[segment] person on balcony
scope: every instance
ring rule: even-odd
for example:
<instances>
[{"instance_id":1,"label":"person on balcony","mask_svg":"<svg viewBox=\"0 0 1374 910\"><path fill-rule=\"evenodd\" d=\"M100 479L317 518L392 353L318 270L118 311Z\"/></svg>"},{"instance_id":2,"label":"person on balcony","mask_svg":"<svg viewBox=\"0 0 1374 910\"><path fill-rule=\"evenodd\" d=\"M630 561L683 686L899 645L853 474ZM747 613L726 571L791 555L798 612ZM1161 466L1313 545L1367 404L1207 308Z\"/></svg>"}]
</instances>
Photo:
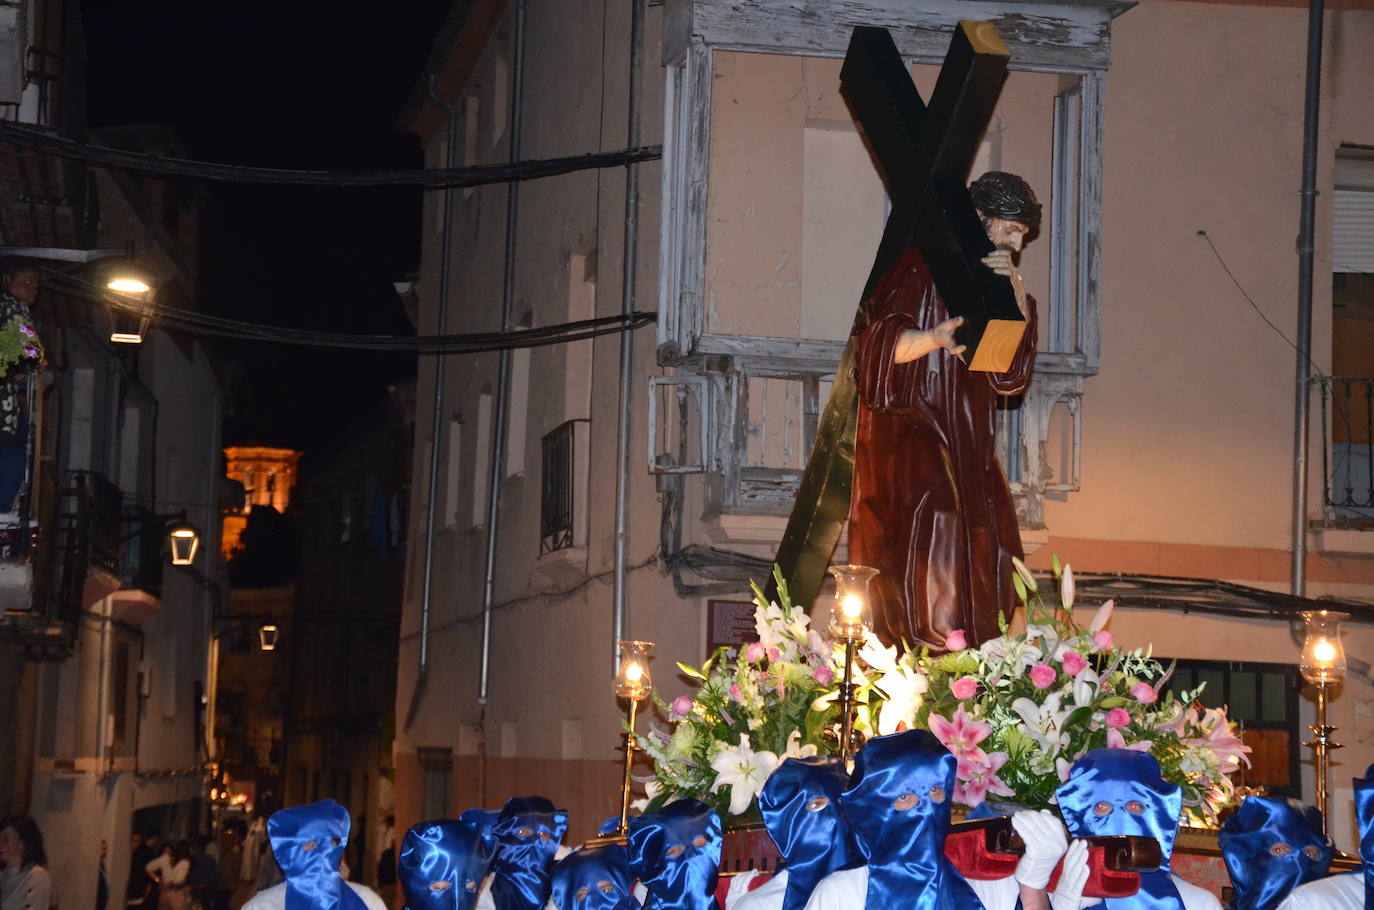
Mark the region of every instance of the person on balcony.
<instances>
[{"instance_id":1,"label":"person on balcony","mask_svg":"<svg viewBox=\"0 0 1374 910\"><path fill-rule=\"evenodd\" d=\"M7 376L0 378L0 524L8 516L11 520L18 510L16 503L26 475L27 441L31 416L27 412L27 382L31 380L29 370L15 364ZM11 264L0 270L0 330L16 319L32 334L30 339L34 352L28 360L42 368L43 360L42 347L33 328L32 307L36 304L41 275L33 265Z\"/></svg>"}]
</instances>

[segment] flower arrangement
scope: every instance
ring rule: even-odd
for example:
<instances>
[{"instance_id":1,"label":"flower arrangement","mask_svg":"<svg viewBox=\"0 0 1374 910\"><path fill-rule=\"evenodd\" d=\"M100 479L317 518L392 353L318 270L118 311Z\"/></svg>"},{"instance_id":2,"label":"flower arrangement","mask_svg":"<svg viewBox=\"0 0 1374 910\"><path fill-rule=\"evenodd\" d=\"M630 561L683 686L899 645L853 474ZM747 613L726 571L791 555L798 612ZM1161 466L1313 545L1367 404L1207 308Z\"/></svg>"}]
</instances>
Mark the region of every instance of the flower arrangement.
<instances>
[{"instance_id":1,"label":"flower arrangement","mask_svg":"<svg viewBox=\"0 0 1374 910\"><path fill-rule=\"evenodd\" d=\"M1172 673L1143 648L1127 651L1114 646L1111 632L1105 629L1114 607L1111 600L1102 605L1086 627L1078 626L1073 617L1074 582L1071 568L1052 561L1060 595L1058 607L1046 605L1029 570L1018 561L1013 582L1026 610L1026 631L1012 635L1004 624L1001 635L974 649L961 649L936 657L925 655L917 662L929 681L924 701L916 713L916 724L928 728L959 760L954 801L972 807L992 795L1035 808L1049 807L1058 784L1067 778L1072 762L1090 749L1106 747L1148 750L1159 760L1164 777L1184 788L1184 804L1195 818L1214 823L1218 812L1235 801L1230 775L1239 769L1249 750L1234 733L1223 709L1200 709L1194 705L1203 688L1177 695L1162 690Z\"/></svg>"},{"instance_id":2,"label":"flower arrangement","mask_svg":"<svg viewBox=\"0 0 1374 910\"><path fill-rule=\"evenodd\" d=\"M1215 822L1217 812L1236 800L1230 778L1250 752L1233 731L1224 709L1200 709L1195 702L1202 688L1176 696L1163 688L1172 674L1145 649L1127 651L1115 646L1107 626L1114 604L1105 602L1085 628L1073 620L1074 581L1071 569L1053 560L1060 604L1049 607L1040 596L1034 576L1017 560L1014 584L1026 612L1026 631L1015 634L1003 623L1000 636L969 649L960 631L949 635L950 652L936 656L884 646L870 633L855 657L853 680L856 686L855 728L868 737L916 727L929 729L959 759L954 801L971 808L991 796L1034 808L1048 807L1074 761L1091 748L1108 747L1148 750L1158 758L1165 778L1182 786L1185 804L1194 820ZM768 775L787 757L838 752L837 723L844 648L810 628L807 614L792 604L776 567L781 605L769 603L755 586L757 640L738 649L719 649L700 669L677 663L697 689L666 704L655 692L655 701L674 726L671 735L657 729L642 737L643 749L654 759L655 771L646 788L651 809L680 796L701 799L728 816L748 814Z\"/></svg>"},{"instance_id":3,"label":"flower arrangement","mask_svg":"<svg viewBox=\"0 0 1374 910\"><path fill-rule=\"evenodd\" d=\"M37 333L32 324L26 322L19 316L14 316L0 331L0 379L8 376L15 365L25 361L37 361L41 354Z\"/></svg>"},{"instance_id":4,"label":"flower arrangement","mask_svg":"<svg viewBox=\"0 0 1374 910\"><path fill-rule=\"evenodd\" d=\"M640 738L641 747L654 759L655 774L646 787L650 811L671 799L693 797L713 806L723 817L746 815L768 775L787 757L814 755L822 749L827 712L812 709L818 695L833 689L836 674L833 646L809 626L810 616L792 605L780 573L775 569L782 605L770 604L755 585L757 641L738 649L719 648L699 669L678 661L677 668L698 686L694 695L682 695L667 705L655 691L655 703L675 726L671 736L657 729Z\"/></svg>"}]
</instances>

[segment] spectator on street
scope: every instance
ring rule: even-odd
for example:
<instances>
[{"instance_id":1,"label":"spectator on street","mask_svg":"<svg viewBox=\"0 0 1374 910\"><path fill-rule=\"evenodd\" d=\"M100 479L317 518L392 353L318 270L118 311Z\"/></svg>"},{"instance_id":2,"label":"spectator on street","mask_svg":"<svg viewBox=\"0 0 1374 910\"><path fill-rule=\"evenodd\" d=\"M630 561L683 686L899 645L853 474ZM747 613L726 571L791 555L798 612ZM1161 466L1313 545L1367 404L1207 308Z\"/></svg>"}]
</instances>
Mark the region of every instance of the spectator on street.
<instances>
[{"instance_id":1,"label":"spectator on street","mask_svg":"<svg viewBox=\"0 0 1374 910\"><path fill-rule=\"evenodd\" d=\"M159 895L157 906L158 910L183 910L186 902L187 882L192 866L189 844L183 840L173 845L166 845L161 855L148 863L145 867L151 877L158 883Z\"/></svg>"},{"instance_id":2,"label":"spectator on street","mask_svg":"<svg viewBox=\"0 0 1374 910\"><path fill-rule=\"evenodd\" d=\"M0 910L48 910L53 903L53 890L47 868L47 858L40 829L34 820L27 816L15 815L0 820Z\"/></svg>"}]
</instances>

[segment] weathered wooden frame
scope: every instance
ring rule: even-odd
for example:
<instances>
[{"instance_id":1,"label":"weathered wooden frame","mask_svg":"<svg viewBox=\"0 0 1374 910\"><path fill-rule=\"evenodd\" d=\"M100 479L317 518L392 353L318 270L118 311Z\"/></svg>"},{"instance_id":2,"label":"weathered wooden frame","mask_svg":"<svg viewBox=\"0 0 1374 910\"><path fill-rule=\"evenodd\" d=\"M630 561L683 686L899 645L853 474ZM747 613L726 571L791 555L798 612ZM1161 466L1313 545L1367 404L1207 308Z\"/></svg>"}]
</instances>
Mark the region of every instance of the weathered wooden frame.
<instances>
[{"instance_id":1,"label":"weathered wooden frame","mask_svg":"<svg viewBox=\"0 0 1374 910\"><path fill-rule=\"evenodd\" d=\"M1081 423L1082 379L1098 372L1098 313L1104 77L1110 63L1110 21L1135 4L1118 0L942 2L935 0L813 0L801 6L790 0L664 0L665 121L658 330L659 363L711 376L714 428L704 428L703 439L713 437L723 474L707 498L721 511L786 511L782 489L797 482L791 476L755 477L739 467L739 372L833 373L843 345L819 340L714 334L704 330L713 56L716 50L842 58L855 24L886 26L909 63L939 64L949 44L949 35L962 18L994 21L1012 53L1011 70L1078 76L1077 104L1078 168L1074 207L1077 229L1070 238L1052 231L1050 309L1060 315L1075 288L1073 329L1051 327L1050 348L1037 354L1036 371L1045 381L1044 395L1031 390L1022 402L1019 476L1012 484L1024 525L1043 527L1044 435L1055 405L1066 401L1074 420L1075 467ZM1056 169L1055 200L1068 188ZM1056 142L1061 139L1061 105L1056 104ZM1068 267L1076 271L1072 284L1062 280ZM1077 470L1068 487L1077 487Z\"/></svg>"}]
</instances>

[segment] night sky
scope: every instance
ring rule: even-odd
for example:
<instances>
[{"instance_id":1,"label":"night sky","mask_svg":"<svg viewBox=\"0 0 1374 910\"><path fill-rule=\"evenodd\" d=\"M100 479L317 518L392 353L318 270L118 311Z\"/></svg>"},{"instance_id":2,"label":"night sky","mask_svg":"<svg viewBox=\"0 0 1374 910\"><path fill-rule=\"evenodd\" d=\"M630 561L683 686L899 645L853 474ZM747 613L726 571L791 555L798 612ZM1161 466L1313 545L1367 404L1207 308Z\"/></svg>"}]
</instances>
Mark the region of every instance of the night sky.
<instances>
[{"instance_id":1,"label":"night sky","mask_svg":"<svg viewBox=\"0 0 1374 910\"><path fill-rule=\"evenodd\" d=\"M128 124L169 124L176 129L191 159L264 167L363 170L420 168L419 140L395 127L398 113L417 79L451 0L408 0L383 6L302 0L265 4L217 4L171 0L82 0L87 46L88 121L92 127ZM273 187L200 183L206 194L200 232L200 308L209 313L254 322L339 332L410 334L410 329L391 285L418 267L421 190L406 188L352 189ZM224 440L306 448L308 462L320 459L385 405L387 383L415 374L415 356L305 348L255 342L214 341L234 380Z\"/></svg>"}]
</instances>

